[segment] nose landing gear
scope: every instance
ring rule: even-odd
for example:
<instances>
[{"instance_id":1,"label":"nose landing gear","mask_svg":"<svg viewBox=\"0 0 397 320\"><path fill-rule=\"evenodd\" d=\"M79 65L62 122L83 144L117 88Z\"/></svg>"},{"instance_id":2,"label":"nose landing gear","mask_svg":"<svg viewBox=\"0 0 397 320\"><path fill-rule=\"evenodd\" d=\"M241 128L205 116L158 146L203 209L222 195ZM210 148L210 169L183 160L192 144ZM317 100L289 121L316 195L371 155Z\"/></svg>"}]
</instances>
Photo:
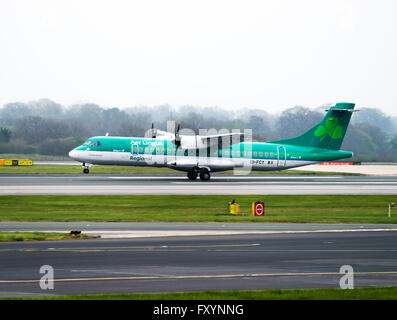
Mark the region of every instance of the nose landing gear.
<instances>
[{"instance_id":1,"label":"nose landing gear","mask_svg":"<svg viewBox=\"0 0 397 320\"><path fill-rule=\"evenodd\" d=\"M85 162L84 164L83 162L82 167L85 167L83 169L83 173L86 174L90 173L89 172L89 170L88 166L86 166Z\"/></svg>"}]
</instances>

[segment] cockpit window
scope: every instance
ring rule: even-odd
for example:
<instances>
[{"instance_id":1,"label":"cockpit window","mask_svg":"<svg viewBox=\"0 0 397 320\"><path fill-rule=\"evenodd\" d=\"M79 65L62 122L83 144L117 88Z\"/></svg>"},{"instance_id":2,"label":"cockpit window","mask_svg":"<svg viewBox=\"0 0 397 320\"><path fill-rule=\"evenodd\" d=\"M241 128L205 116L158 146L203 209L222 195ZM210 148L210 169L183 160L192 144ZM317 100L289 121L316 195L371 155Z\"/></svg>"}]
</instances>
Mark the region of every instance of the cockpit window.
<instances>
[{"instance_id":1,"label":"cockpit window","mask_svg":"<svg viewBox=\"0 0 397 320\"><path fill-rule=\"evenodd\" d=\"M87 141L82 145L87 146L97 146L97 142L95 141Z\"/></svg>"}]
</instances>

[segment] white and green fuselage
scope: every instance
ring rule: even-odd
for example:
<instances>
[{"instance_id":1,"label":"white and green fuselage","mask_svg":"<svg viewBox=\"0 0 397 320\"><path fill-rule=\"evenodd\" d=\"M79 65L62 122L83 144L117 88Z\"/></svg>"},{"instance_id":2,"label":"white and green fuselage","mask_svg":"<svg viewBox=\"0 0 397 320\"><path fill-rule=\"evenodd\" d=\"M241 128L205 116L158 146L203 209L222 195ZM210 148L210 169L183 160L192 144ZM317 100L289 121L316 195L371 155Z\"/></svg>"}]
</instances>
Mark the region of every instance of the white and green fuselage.
<instances>
[{"instance_id":1,"label":"white and green fuselage","mask_svg":"<svg viewBox=\"0 0 397 320\"><path fill-rule=\"evenodd\" d=\"M277 170L301 166L323 161L327 161L351 157L351 152L331 150L272 143L241 143L232 145L227 148L221 148L217 151L211 153L206 150L185 150L175 147L171 140L163 140L143 138L108 137L93 137L87 141L93 145L83 145L71 151L70 156L78 161L91 164L103 165L146 166L169 167L185 171L189 171L193 167L207 166L213 171L222 171L244 166L252 166L252 170Z\"/></svg>"},{"instance_id":2,"label":"white and green fuselage","mask_svg":"<svg viewBox=\"0 0 397 320\"><path fill-rule=\"evenodd\" d=\"M183 145L177 145L174 139L165 137L150 138L132 137L120 137L100 136L90 138L82 145L74 149L69 153L70 157L85 164L136 166L147 166L166 167L189 172L199 172L203 170L210 172L222 171L240 168L256 171L279 170L307 165L319 162L336 160L352 157L352 152L339 150L355 104L347 103L339 103L329 109L323 120L318 124L299 137L269 142L240 142L224 146L220 145L215 148L195 148L183 149Z\"/></svg>"}]
</instances>

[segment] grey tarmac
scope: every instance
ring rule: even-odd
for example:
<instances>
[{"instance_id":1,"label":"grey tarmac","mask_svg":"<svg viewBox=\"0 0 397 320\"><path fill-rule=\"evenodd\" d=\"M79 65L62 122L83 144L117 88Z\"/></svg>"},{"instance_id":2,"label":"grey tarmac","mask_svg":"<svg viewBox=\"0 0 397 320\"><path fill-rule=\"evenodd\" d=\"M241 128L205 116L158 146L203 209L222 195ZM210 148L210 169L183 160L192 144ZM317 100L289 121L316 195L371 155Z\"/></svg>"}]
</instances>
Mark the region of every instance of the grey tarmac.
<instances>
[{"instance_id":1,"label":"grey tarmac","mask_svg":"<svg viewBox=\"0 0 397 320\"><path fill-rule=\"evenodd\" d=\"M219 174L214 174L210 181L189 181L185 176L177 175L114 175L106 174L82 175L2 175L0 181L0 195L141 195L199 194L363 194L397 194L397 176L312 176L258 175L242 176Z\"/></svg>"},{"instance_id":2,"label":"grey tarmac","mask_svg":"<svg viewBox=\"0 0 397 320\"><path fill-rule=\"evenodd\" d=\"M19 296L107 293L136 292L160 292L247 289L291 288L339 288L339 282L342 276L339 272L342 265L353 266L355 287L382 286L397 286L397 250L395 246L397 235L396 231L344 232L239 235L141 238L129 239L113 239L0 243L0 297ZM54 269L55 280L53 290L42 290L39 285L41 275L38 271L42 265L51 265Z\"/></svg>"}]
</instances>

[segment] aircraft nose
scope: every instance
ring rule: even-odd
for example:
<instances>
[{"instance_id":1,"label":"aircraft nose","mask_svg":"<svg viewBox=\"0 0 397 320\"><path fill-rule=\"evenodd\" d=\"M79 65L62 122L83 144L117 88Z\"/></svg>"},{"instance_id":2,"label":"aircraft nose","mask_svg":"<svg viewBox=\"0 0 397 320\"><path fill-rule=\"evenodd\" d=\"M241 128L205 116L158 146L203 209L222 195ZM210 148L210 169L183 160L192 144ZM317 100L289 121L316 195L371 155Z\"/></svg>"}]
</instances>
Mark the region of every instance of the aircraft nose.
<instances>
[{"instance_id":1,"label":"aircraft nose","mask_svg":"<svg viewBox=\"0 0 397 320\"><path fill-rule=\"evenodd\" d=\"M70 158L75 159L77 154L77 153L74 149L70 151L68 155L69 155Z\"/></svg>"}]
</instances>

